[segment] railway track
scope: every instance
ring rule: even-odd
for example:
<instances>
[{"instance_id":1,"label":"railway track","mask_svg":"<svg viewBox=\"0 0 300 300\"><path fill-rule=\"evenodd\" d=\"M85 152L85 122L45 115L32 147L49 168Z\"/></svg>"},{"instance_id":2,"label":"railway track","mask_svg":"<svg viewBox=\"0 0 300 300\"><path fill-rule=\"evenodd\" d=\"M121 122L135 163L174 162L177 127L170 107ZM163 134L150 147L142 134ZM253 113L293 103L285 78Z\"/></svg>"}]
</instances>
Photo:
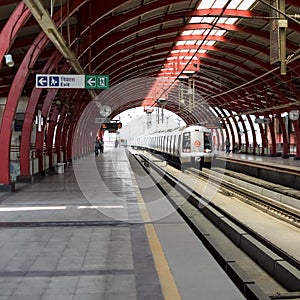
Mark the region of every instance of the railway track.
<instances>
[{"instance_id":1,"label":"railway track","mask_svg":"<svg viewBox=\"0 0 300 300\"><path fill-rule=\"evenodd\" d=\"M300 285L300 261L278 247L233 216L207 199L184 183L180 182L178 178L169 172L167 172L165 167L159 166L164 164L159 160L139 152L135 156L144 167L149 174L155 179L156 174L171 186L175 188L196 210L207 218L229 238L233 243L250 257L273 278L289 292L285 295L271 295L268 299L300 299L299 289ZM226 181L218 176L195 170L184 171L189 172L191 176L197 176L197 180L209 181L219 192L227 195L236 197L245 202L251 205L273 214L298 227L299 227L299 212L295 209L283 204L263 196L259 196L255 193ZM199 229L193 221L195 214L194 212L192 219L189 214L184 211L182 204L175 203L171 196L169 199L173 205L203 242L207 244L210 249L225 270L230 270L230 260L226 259L226 255L215 249L206 238L205 229ZM238 274L234 271L234 275L243 289L247 289L245 275ZM169 192L167 185L161 182L157 184L167 197ZM253 294L249 299L266 299L261 296L252 298Z\"/></svg>"},{"instance_id":2,"label":"railway track","mask_svg":"<svg viewBox=\"0 0 300 300\"><path fill-rule=\"evenodd\" d=\"M199 178L203 178L205 180L209 180L212 185L212 183L220 187L222 193L228 193L241 200L263 211L264 212L272 215L299 228L300 228L300 211L296 208L289 205L283 203L277 200L260 194L253 190L249 189L249 184L253 184L249 181L239 180L235 183L227 180L227 176L221 178L217 175L223 171L215 171L209 170L209 172L203 172L199 173L199 171L191 168L188 172L195 176L199 176ZM270 191L270 194L274 193L273 188L266 185L260 187ZM280 193L277 189L276 193ZM295 194L292 198L296 198Z\"/></svg>"}]
</instances>

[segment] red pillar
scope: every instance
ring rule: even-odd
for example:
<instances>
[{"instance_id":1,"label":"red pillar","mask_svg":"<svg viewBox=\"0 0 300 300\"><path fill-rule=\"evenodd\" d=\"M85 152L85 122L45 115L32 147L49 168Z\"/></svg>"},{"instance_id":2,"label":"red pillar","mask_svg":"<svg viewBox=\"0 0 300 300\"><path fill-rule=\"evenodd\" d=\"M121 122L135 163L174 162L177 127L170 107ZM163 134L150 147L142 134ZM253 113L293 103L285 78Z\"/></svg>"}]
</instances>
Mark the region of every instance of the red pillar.
<instances>
[{"instance_id":1,"label":"red pillar","mask_svg":"<svg viewBox=\"0 0 300 300\"><path fill-rule=\"evenodd\" d=\"M34 121L35 117L36 108L41 94L43 89L34 88L31 95L26 109L24 122L23 125L21 137L20 158L20 175L25 178L30 176L30 146L32 129L32 125ZM54 67L54 61L57 56L56 51L47 62L41 73L46 73ZM46 120L44 117L44 123Z\"/></svg>"},{"instance_id":2,"label":"red pillar","mask_svg":"<svg viewBox=\"0 0 300 300\"><path fill-rule=\"evenodd\" d=\"M271 138L272 143L271 147L271 151L270 155L273 156L277 155L276 154L276 140L275 133L274 120L274 116L270 121L269 126Z\"/></svg>"},{"instance_id":3,"label":"red pillar","mask_svg":"<svg viewBox=\"0 0 300 300\"><path fill-rule=\"evenodd\" d=\"M11 101L11 97L8 96L7 101L2 120L0 126L0 154L1 152L0 161L0 183L3 184L2 188L10 190L14 188L8 187L10 184L10 150L11 130L12 120L13 120L16 108L16 102L19 98L14 99L12 104L8 103ZM19 31L27 21L31 15L31 12L26 7L22 1L16 8L13 12L3 28L0 35L0 63L14 41Z\"/></svg>"},{"instance_id":4,"label":"red pillar","mask_svg":"<svg viewBox=\"0 0 300 300\"><path fill-rule=\"evenodd\" d=\"M283 158L288 158L289 148L288 134L286 129L285 122L284 124L283 119L280 114L277 114L277 117L279 121L279 125L281 128L283 139Z\"/></svg>"},{"instance_id":5,"label":"red pillar","mask_svg":"<svg viewBox=\"0 0 300 300\"><path fill-rule=\"evenodd\" d=\"M295 131L296 147L296 155L295 159L300 159L300 123L299 119L295 121L292 121L294 126Z\"/></svg>"}]
</instances>

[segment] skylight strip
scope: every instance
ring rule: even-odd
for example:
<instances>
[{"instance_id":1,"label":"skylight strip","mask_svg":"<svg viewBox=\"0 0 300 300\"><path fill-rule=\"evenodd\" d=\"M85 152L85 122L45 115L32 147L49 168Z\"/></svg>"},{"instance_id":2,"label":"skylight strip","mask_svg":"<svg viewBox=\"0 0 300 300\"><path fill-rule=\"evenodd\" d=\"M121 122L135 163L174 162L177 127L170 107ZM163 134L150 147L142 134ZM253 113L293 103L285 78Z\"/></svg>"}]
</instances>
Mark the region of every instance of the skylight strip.
<instances>
[{"instance_id":1,"label":"skylight strip","mask_svg":"<svg viewBox=\"0 0 300 300\"><path fill-rule=\"evenodd\" d=\"M202 23L205 23L212 24L213 20L214 22L216 18L214 17L204 17L202 21Z\"/></svg>"},{"instance_id":2,"label":"skylight strip","mask_svg":"<svg viewBox=\"0 0 300 300\"><path fill-rule=\"evenodd\" d=\"M190 21L190 23L199 23L203 22L203 17L192 17Z\"/></svg>"},{"instance_id":3,"label":"skylight strip","mask_svg":"<svg viewBox=\"0 0 300 300\"><path fill-rule=\"evenodd\" d=\"M186 31L185 31L181 34L184 35L189 35L193 33L193 30L188 30Z\"/></svg>"},{"instance_id":4,"label":"skylight strip","mask_svg":"<svg viewBox=\"0 0 300 300\"><path fill-rule=\"evenodd\" d=\"M229 0L216 0L216 1L212 6L212 8L223 8L227 2Z\"/></svg>"},{"instance_id":5,"label":"skylight strip","mask_svg":"<svg viewBox=\"0 0 300 300\"><path fill-rule=\"evenodd\" d=\"M202 35L204 31L203 29L196 29L198 30L194 30L193 34L196 35Z\"/></svg>"},{"instance_id":6,"label":"skylight strip","mask_svg":"<svg viewBox=\"0 0 300 300\"><path fill-rule=\"evenodd\" d=\"M200 6L199 4L198 9L207 9L211 8L215 1L216 0L207 0L205 1L201 1Z\"/></svg>"},{"instance_id":7,"label":"skylight strip","mask_svg":"<svg viewBox=\"0 0 300 300\"><path fill-rule=\"evenodd\" d=\"M238 20L238 18L227 18L226 22L224 23L230 25L236 24L234 23L237 22Z\"/></svg>"},{"instance_id":8,"label":"skylight strip","mask_svg":"<svg viewBox=\"0 0 300 300\"><path fill-rule=\"evenodd\" d=\"M228 18L224 17L220 17L222 18L219 18L218 23L223 24L227 21Z\"/></svg>"},{"instance_id":9,"label":"skylight strip","mask_svg":"<svg viewBox=\"0 0 300 300\"><path fill-rule=\"evenodd\" d=\"M211 29L210 35L216 35L217 31L218 30L213 29L212 31Z\"/></svg>"},{"instance_id":10,"label":"skylight strip","mask_svg":"<svg viewBox=\"0 0 300 300\"><path fill-rule=\"evenodd\" d=\"M241 3L242 2L244 1L242 0L232 0L230 4L228 5L228 9L237 9L237 8Z\"/></svg>"},{"instance_id":11,"label":"skylight strip","mask_svg":"<svg viewBox=\"0 0 300 300\"><path fill-rule=\"evenodd\" d=\"M223 36L226 32L226 30L217 30L216 34L214 35L219 36Z\"/></svg>"},{"instance_id":12,"label":"skylight strip","mask_svg":"<svg viewBox=\"0 0 300 300\"><path fill-rule=\"evenodd\" d=\"M211 46L212 46L217 42L215 41L208 41L206 44L206 45Z\"/></svg>"},{"instance_id":13,"label":"skylight strip","mask_svg":"<svg viewBox=\"0 0 300 300\"><path fill-rule=\"evenodd\" d=\"M187 42L186 40L186 45L195 45L197 41L198 40L188 40Z\"/></svg>"},{"instance_id":14,"label":"skylight strip","mask_svg":"<svg viewBox=\"0 0 300 300\"><path fill-rule=\"evenodd\" d=\"M244 10L248 10L255 2L255 0L244 0L238 8L239 9Z\"/></svg>"},{"instance_id":15,"label":"skylight strip","mask_svg":"<svg viewBox=\"0 0 300 300\"><path fill-rule=\"evenodd\" d=\"M212 40L206 41L193 39L193 36L198 35L199 37L208 35L213 36L223 36L228 30L212 29L214 30L206 29L198 29L196 30L187 30L182 32L181 36L185 37L185 41L178 41L176 44L177 48L181 46L187 49L176 50L172 50L171 54L174 59L182 59L186 60L190 56L187 54L193 55L197 52L203 54L207 52L207 50L199 49L199 46L203 45L212 46L216 45L216 41ZM217 20L219 21L215 24L226 24L233 25L240 19L236 16L223 17L201 16L196 16L191 18L189 24L213 24ZM229 0L202 0L197 9L211 9L215 8L222 9L224 8L228 1ZM248 10L255 2L255 0L231 0L226 9ZM174 63L174 60L167 59L170 64ZM189 47L189 45L193 45L194 47ZM197 49L195 49L196 45Z\"/></svg>"}]
</instances>

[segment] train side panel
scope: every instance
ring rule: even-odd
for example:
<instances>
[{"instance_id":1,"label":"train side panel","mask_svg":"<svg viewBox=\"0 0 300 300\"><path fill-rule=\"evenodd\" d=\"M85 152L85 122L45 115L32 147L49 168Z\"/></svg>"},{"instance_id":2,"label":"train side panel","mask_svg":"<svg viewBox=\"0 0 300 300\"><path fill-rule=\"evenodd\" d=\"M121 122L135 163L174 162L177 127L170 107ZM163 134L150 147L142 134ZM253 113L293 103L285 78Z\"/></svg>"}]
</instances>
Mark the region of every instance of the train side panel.
<instances>
[{"instance_id":1,"label":"train side panel","mask_svg":"<svg viewBox=\"0 0 300 300\"><path fill-rule=\"evenodd\" d=\"M192 125L184 128L173 130L156 132L151 134L145 134L135 140L135 147L145 149L162 154L168 159L179 162L183 165L188 165L199 164L200 160L203 166L210 167L214 156L212 149L212 142L210 130L202 126L196 125Z\"/></svg>"}]
</instances>

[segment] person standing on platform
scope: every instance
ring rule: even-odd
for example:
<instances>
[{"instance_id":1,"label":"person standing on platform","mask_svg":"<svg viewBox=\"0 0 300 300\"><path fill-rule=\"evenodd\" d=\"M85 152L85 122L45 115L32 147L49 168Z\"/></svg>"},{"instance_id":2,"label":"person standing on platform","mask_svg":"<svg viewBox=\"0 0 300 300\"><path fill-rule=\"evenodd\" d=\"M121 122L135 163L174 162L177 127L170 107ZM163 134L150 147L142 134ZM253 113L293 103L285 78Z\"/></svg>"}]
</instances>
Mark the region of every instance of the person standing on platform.
<instances>
[{"instance_id":1,"label":"person standing on platform","mask_svg":"<svg viewBox=\"0 0 300 300\"><path fill-rule=\"evenodd\" d=\"M233 152L232 150L233 153L238 153L238 143L236 142L233 148Z\"/></svg>"},{"instance_id":2,"label":"person standing on platform","mask_svg":"<svg viewBox=\"0 0 300 300\"><path fill-rule=\"evenodd\" d=\"M202 168L204 156L203 158L201 157L199 157L199 170L202 171Z\"/></svg>"},{"instance_id":3,"label":"person standing on platform","mask_svg":"<svg viewBox=\"0 0 300 300\"><path fill-rule=\"evenodd\" d=\"M95 154L97 157L100 149L100 142L96 137L95 146Z\"/></svg>"},{"instance_id":4,"label":"person standing on platform","mask_svg":"<svg viewBox=\"0 0 300 300\"><path fill-rule=\"evenodd\" d=\"M227 136L225 143L226 148L225 152L228 153L230 153L230 142L228 137Z\"/></svg>"},{"instance_id":5,"label":"person standing on platform","mask_svg":"<svg viewBox=\"0 0 300 300\"><path fill-rule=\"evenodd\" d=\"M102 138L99 140L99 147L100 153L103 153L104 149L104 142Z\"/></svg>"}]
</instances>

